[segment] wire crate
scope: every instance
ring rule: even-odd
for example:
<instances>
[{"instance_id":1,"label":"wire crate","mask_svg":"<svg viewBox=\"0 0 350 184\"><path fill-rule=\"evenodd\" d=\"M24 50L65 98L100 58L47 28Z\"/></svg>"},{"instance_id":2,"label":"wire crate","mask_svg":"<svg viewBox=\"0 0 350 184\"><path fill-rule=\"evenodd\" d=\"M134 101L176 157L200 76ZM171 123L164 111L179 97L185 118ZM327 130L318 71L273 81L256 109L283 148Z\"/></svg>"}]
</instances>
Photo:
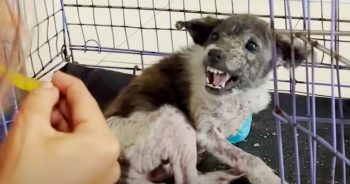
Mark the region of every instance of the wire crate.
<instances>
[{"instance_id":1,"label":"wire crate","mask_svg":"<svg viewBox=\"0 0 350 184\"><path fill-rule=\"evenodd\" d=\"M132 74L135 69L139 72L155 63L160 58L176 51L180 48L193 44L191 39L186 31L175 29L175 22L179 20L186 20L210 15L220 17L236 14L248 13L256 15L271 23L272 28L285 34L300 38L313 46L313 56L297 69L290 71L283 69L275 69L271 81L274 109L271 116L275 117L275 131L276 150L270 152L278 158L278 163L275 167L281 177L292 183L349 183L350 177L350 132L350 17L350 2L345 0L195 0L191 1L179 0L47 0L35 0L31 1L19 0L28 25L32 26L33 36L30 51L26 65L28 74L34 78L45 80L50 78L52 71L58 69L67 62L73 62L92 67L105 68ZM4 137L11 121L7 114L2 113L2 128L0 136Z\"/></svg>"}]
</instances>

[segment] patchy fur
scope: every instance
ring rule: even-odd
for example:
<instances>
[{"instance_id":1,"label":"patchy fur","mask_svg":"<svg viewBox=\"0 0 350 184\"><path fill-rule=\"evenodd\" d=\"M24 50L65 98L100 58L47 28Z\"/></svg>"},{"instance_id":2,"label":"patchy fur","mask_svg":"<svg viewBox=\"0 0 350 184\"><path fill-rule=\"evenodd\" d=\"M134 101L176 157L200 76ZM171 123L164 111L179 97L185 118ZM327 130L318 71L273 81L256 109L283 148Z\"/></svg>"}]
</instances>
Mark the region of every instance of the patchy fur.
<instances>
[{"instance_id":1,"label":"patchy fur","mask_svg":"<svg viewBox=\"0 0 350 184\"><path fill-rule=\"evenodd\" d=\"M121 143L122 151L120 160L128 160L128 172L125 177L118 183L152 183L157 179L149 175L156 169L163 168L160 172L161 178L167 179L173 175L176 183L192 184L209 182L216 184L223 184L238 177L221 171L200 175L196 168L197 159L196 144L196 132L190 125L186 119L185 115L177 109L171 106L165 105L159 109L150 113L138 112L131 114L129 118L119 117L115 116L108 119L109 125Z\"/></svg>"},{"instance_id":2,"label":"patchy fur","mask_svg":"<svg viewBox=\"0 0 350 184\"><path fill-rule=\"evenodd\" d=\"M276 184L280 182L279 177L261 159L246 152L227 141L226 137L236 133L248 115L257 113L266 108L270 101L267 85L272 68L271 59L271 38L276 38L278 58L285 59L280 61L285 66L291 66L291 55L289 51L294 47L295 67L308 55L302 46L292 46L287 37L276 35L270 29L268 24L254 16L246 15L237 15L224 19L208 18L196 19L185 22L180 21L176 25L179 29L183 27L189 31L196 45L164 58L158 63L144 71L142 75L136 77L116 98L105 112L111 130L119 139L122 146L121 163L126 163L122 173L122 180L118 183L164 183L168 179L174 178L176 184L191 184L208 183L219 184L240 182L258 184ZM231 168L230 170L205 173L199 173L196 168L198 155L203 150L209 152Z\"/></svg>"},{"instance_id":3,"label":"patchy fur","mask_svg":"<svg viewBox=\"0 0 350 184\"><path fill-rule=\"evenodd\" d=\"M122 90L120 94L109 106L109 107L105 112L106 117L114 116L129 117L131 113L136 111L151 112L166 104L176 107L188 116L189 116L188 103L189 85L189 78L183 77L184 76L188 76L188 71L185 69L187 61L183 59L183 53L180 52L164 58L157 64L149 68L145 69L141 76L137 76L132 82Z\"/></svg>"}]
</instances>

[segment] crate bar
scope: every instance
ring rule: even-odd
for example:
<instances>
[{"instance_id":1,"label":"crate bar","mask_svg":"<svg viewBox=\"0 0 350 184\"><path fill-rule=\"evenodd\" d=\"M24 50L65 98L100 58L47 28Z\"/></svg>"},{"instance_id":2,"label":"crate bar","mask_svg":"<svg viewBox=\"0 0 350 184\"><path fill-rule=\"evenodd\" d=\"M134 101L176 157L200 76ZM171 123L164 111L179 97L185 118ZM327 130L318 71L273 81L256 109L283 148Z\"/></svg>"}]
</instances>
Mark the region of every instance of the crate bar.
<instances>
[{"instance_id":1,"label":"crate bar","mask_svg":"<svg viewBox=\"0 0 350 184\"><path fill-rule=\"evenodd\" d=\"M299 121L304 122L308 122L312 121L312 117L300 116L296 116L296 119L299 123ZM339 119L336 119L336 123L340 125L350 125L350 121L349 119L345 119L341 118L342 119L337 118ZM317 123L332 123L332 118L316 118ZM288 115L289 118L291 118L293 117Z\"/></svg>"},{"instance_id":2,"label":"crate bar","mask_svg":"<svg viewBox=\"0 0 350 184\"><path fill-rule=\"evenodd\" d=\"M330 58L335 58L342 62L343 63L349 66L350 66L350 60L344 57L337 53L335 53L331 50L319 44L317 43L319 42L313 41L309 39L304 36L297 35L297 37L308 43L315 48L316 48L324 53L325 53L332 57Z\"/></svg>"},{"instance_id":3,"label":"crate bar","mask_svg":"<svg viewBox=\"0 0 350 184\"><path fill-rule=\"evenodd\" d=\"M33 74L32 78L40 79L38 78L40 77L38 77L40 73L44 71L46 67L50 65L55 59L59 58L60 55L61 57L63 52L61 50L61 52L56 54L53 58L48 61L49 62L45 64L43 68L42 68L37 72ZM43 77L42 75L40 78ZM61 60L64 61L64 59Z\"/></svg>"},{"instance_id":4,"label":"crate bar","mask_svg":"<svg viewBox=\"0 0 350 184\"><path fill-rule=\"evenodd\" d=\"M315 67L318 68L328 69L330 68L330 64L318 63L320 64L315 64ZM339 70L350 70L350 67L349 67L345 65L340 65L339 68ZM308 63L304 64L302 64L298 67L309 67L313 65L309 63Z\"/></svg>"},{"instance_id":5,"label":"crate bar","mask_svg":"<svg viewBox=\"0 0 350 184\"><path fill-rule=\"evenodd\" d=\"M295 73L295 50L292 46L291 53L292 69L290 73L291 77L290 78L290 85L292 96L292 108L293 114L292 119L293 117L293 122L296 122L296 97L295 90L296 86ZM297 178L296 179L298 184L302 183L301 182L300 169L299 149L298 130L294 125L293 128L294 147L295 157L295 166ZM294 45L293 28L292 20L291 15L290 3L289 0L285 0L284 2L285 2L286 12L288 19L286 19L286 23L289 25L289 29L291 41L291 45Z\"/></svg>"},{"instance_id":6,"label":"crate bar","mask_svg":"<svg viewBox=\"0 0 350 184\"><path fill-rule=\"evenodd\" d=\"M333 149L333 146L324 139L321 137L317 135L314 136L314 133L301 125L297 122L293 122L292 118L289 117L289 115L280 109L277 110L279 111L274 111L273 114L276 118L285 123L289 123L296 127L301 131L306 134L310 136L316 141L317 141L326 148L330 151L337 157L342 160L349 166L350 166L350 160L344 155L338 151Z\"/></svg>"},{"instance_id":7,"label":"crate bar","mask_svg":"<svg viewBox=\"0 0 350 184\"><path fill-rule=\"evenodd\" d=\"M315 84L317 86L331 86L331 84L319 82L313 82L315 83L310 83L307 85L313 85ZM342 85L335 84L334 83L335 87L339 87L350 88L350 85L346 85L340 84ZM284 82L289 83L290 81L288 80L278 79L279 82ZM301 84L306 84L306 82L302 81L296 81L296 83Z\"/></svg>"},{"instance_id":8,"label":"crate bar","mask_svg":"<svg viewBox=\"0 0 350 184\"><path fill-rule=\"evenodd\" d=\"M124 67L110 66L96 65L80 64L82 66L97 68L102 68L117 69L129 70L133 70L137 69L135 70L140 71L142 70L140 68L130 67Z\"/></svg>"},{"instance_id":9,"label":"crate bar","mask_svg":"<svg viewBox=\"0 0 350 184\"><path fill-rule=\"evenodd\" d=\"M1 118L3 123L2 122L3 126L3 129L5 133L6 136L8 133L8 129L6 121L7 123L7 121L5 117L4 110L2 107L0 110L1 114Z\"/></svg>"},{"instance_id":10,"label":"crate bar","mask_svg":"<svg viewBox=\"0 0 350 184\"><path fill-rule=\"evenodd\" d=\"M331 80L331 84L330 88L331 92L331 101L332 131L332 136L333 152L337 151L337 144L336 133L337 131L336 122L335 97L335 87L334 82L335 84L334 75L334 69L335 71L334 62L334 58L335 57L331 57L331 72L330 76ZM335 34L334 34L336 27L336 12L338 5L338 1L336 0L332 0L331 7L331 35L330 50L331 56L333 56L333 52L334 53L338 54L335 52L336 43L335 45ZM332 160L332 165L331 175L332 181L331 179L332 184L334 184L335 178L336 157L335 155Z\"/></svg>"},{"instance_id":11,"label":"crate bar","mask_svg":"<svg viewBox=\"0 0 350 184\"><path fill-rule=\"evenodd\" d=\"M307 30L299 30L295 29L297 30L293 30L293 33L297 35L327 35L331 34L331 31L319 30L310 30L310 32ZM335 31L334 34L338 36L350 36L350 32L348 31ZM283 29L275 29L276 32L283 34L289 34L291 33L287 30Z\"/></svg>"},{"instance_id":12,"label":"crate bar","mask_svg":"<svg viewBox=\"0 0 350 184\"><path fill-rule=\"evenodd\" d=\"M88 5L78 4L74 4L66 3L68 4L63 4L67 7L76 7L95 8L105 8L120 9L139 10L137 9L144 10L148 10L163 11L167 11L185 13L204 14L215 14L215 11L199 11L182 9L164 8L157 8L153 9L153 8L146 7L128 6L118 6L98 5ZM311 18L311 20L316 21L331 21L331 19L323 18ZM253 14L253 13L250 15L255 15L259 17L265 18L269 18L270 16L271 15L257 14ZM225 16L225 15L229 16L233 14L231 13L227 13L217 12L217 15L221 15ZM303 20L303 16L291 16L292 19L296 19ZM278 15L274 15L274 18L284 19L288 17ZM348 23L350 23L350 20L344 19L339 19L339 22Z\"/></svg>"},{"instance_id":13,"label":"crate bar","mask_svg":"<svg viewBox=\"0 0 350 184\"><path fill-rule=\"evenodd\" d=\"M39 75L41 73L38 73L36 78L39 79L40 79L57 68L59 68L57 67L65 63L63 59L62 61L58 63L45 72L43 74ZM47 65L45 68L49 66L50 65ZM49 63L47 64L52 64L53 63Z\"/></svg>"},{"instance_id":14,"label":"crate bar","mask_svg":"<svg viewBox=\"0 0 350 184\"><path fill-rule=\"evenodd\" d=\"M143 27L122 25L117 25L113 24L109 25L105 24L99 24L83 23L85 24L79 23L67 23L67 25L73 25L82 26L80 25L87 26L95 26L108 27L125 28L144 29L159 30L178 31L186 31L184 30L180 30L173 28L168 28L156 27L158 28L150 27ZM327 35L331 33L328 31L316 30L314 30L309 33L312 35ZM335 35L342 36L346 36L350 37L350 32L348 31L339 31L335 32ZM303 30L293 30L293 33L296 35L302 36L307 34L307 31ZM275 29L276 32L282 34L289 34L291 33L287 31L282 29Z\"/></svg>"},{"instance_id":15,"label":"crate bar","mask_svg":"<svg viewBox=\"0 0 350 184\"><path fill-rule=\"evenodd\" d=\"M166 56L170 53L162 52L158 52L146 51L127 49L120 49L105 47L87 46L76 45L72 45L70 46L72 50L87 51L94 51L109 52L116 53L133 54L139 54L155 56Z\"/></svg>"},{"instance_id":16,"label":"crate bar","mask_svg":"<svg viewBox=\"0 0 350 184\"><path fill-rule=\"evenodd\" d=\"M279 175L281 179L281 183L284 184L285 182L284 158L282 142L281 119L280 121L278 118L275 118L277 137L278 154L279 162ZM271 61L273 66L273 77L274 79L278 79L277 72L277 55L276 40L273 36L271 42L272 46L272 50L271 51L272 57ZM271 29L273 30L275 25L274 26L275 21L274 10L274 0L269 0L270 24ZM274 97L274 101L276 108L279 108L279 102L278 87L277 80L274 80L274 92L275 90Z\"/></svg>"},{"instance_id":17,"label":"crate bar","mask_svg":"<svg viewBox=\"0 0 350 184\"><path fill-rule=\"evenodd\" d=\"M142 51L146 50L145 49L144 42L145 42L144 39L144 34L143 29L140 30L141 36L141 41ZM139 9L138 10L139 26L142 27L143 27L141 14L141 10ZM142 69L144 69L144 55L141 53L140 52L141 64ZM139 3L140 0L137 0L137 4L138 8L140 5L139 6L140 1ZM130 39L128 38L130 37L126 37L126 40ZM155 20L154 20L155 22L157 21ZM153 5L154 7L154 4ZM158 37L157 38L158 40Z\"/></svg>"}]
</instances>

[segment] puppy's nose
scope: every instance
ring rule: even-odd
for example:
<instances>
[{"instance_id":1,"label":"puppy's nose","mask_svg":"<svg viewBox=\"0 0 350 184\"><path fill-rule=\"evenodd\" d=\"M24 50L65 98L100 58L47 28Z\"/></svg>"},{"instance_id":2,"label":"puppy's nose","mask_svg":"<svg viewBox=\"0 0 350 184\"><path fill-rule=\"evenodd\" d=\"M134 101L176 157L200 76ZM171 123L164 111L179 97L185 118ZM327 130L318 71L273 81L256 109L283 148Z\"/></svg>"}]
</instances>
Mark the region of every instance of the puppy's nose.
<instances>
[{"instance_id":1,"label":"puppy's nose","mask_svg":"<svg viewBox=\"0 0 350 184\"><path fill-rule=\"evenodd\" d=\"M208 53L208 57L210 62L215 63L221 62L225 60L226 58L226 54L222 51L218 49L211 49Z\"/></svg>"}]
</instances>

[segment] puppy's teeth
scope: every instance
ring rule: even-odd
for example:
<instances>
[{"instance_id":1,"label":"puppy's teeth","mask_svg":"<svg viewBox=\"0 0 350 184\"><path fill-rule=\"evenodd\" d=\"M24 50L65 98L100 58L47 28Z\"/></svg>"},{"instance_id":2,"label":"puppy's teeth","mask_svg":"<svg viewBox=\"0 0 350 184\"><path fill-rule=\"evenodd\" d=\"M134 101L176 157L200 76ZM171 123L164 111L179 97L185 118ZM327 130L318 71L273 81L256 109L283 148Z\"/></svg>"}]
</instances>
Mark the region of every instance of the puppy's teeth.
<instances>
[{"instance_id":1,"label":"puppy's teeth","mask_svg":"<svg viewBox=\"0 0 350 184\"><path fill-rule=\"evenodd\" d=\"M222 89L218 86L216 86L211 84L208 84L206 85L212 88L219 89Z\"/></svg>"},{"instance_id":2,"label":"puppy's teeth","mask_svg":"<svg viewBox=\"0 0 350 184\"><path fill-rule=\"evenodd\" d=\"M206 81L208 84L209 82L209 78L207 76Z\"/></svg>"}]
</instances>

